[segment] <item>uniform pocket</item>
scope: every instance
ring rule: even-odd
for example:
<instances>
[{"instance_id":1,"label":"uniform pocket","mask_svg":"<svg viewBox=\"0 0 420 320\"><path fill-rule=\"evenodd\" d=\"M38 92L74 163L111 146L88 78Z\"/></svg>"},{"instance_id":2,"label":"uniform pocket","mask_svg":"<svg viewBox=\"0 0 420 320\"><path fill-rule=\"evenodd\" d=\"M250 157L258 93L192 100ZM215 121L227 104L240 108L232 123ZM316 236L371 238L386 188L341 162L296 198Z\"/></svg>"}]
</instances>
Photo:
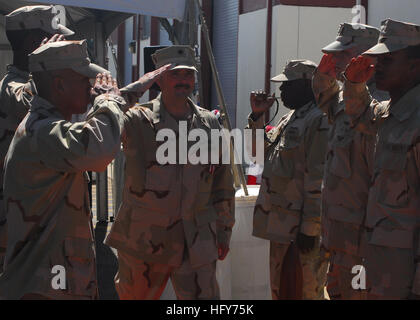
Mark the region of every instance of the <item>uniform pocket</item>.
<instances>
[{"instance_id":1,"label":"uniform pocket","mask_svg":"<svg viewBox=\"0 0 420 320\"><path fill-rule=\"evenodd\" d=\"M389 147L385 146L385 150L377 159L377 165L380 169L379 179L377 184L378 188L377 201L382 204L394 207L406 207L408 204L408 184L405 170L408 146L391 144ZM393 151L387 150L391 147Z\"/></svg>"},{"instance_id":2,"label":"uniform pocket","mask_svg":"<svg viewBox=\"0 0 420 320\"><path fill-rule=\"evenodd\" d=\"M282 192L284 193L271 193L270 196L270 200L272 207L280 207L285 209L292 210L301 211L303 204L303 200L301 196L295 192L292 192L292 193L289 197L286 192ZM293 196L292 198L293 194L295 194L294 197Z\"/></svg>"},{"instance_id":3,"label":"uniform pocket","mask_svg":"<svg viewBox=\"0 0 420 320\"><path fill-rule=\"evenodd\" d=\"M390 230L383 228L379 227L375 227L372 233L369 243L381 246L398 248L409 249L413 248L414 236L413 231L400 229L394 229Z\"/></svg>"},{"instance_id":4,"label":"uniform pocket","mask_svg":"<svg viewBox=\"0 0 420 320\"><path fill-rule=\"evenodd\" d=\"M95 296L97 289L95 267L94 248L93 240L79 238L71 238L69 237L64 239L64 252L66 264L65 267L69 294L87 296Z\"/></svg>"},{"instance_id":5,"label":"uniform pocket","mask_svg":"<svg viewBox=\"0 0 420 320\"><path fill-rule=\"evenodd\" d=\"M148 208L144 208L137 204L137 205L132 207L130 211L131 211L131 218L130 216L131 225L137 225L139 229L145 226L153 225L165 227L169 225L171 221L171 217L167 214L163 212L152 210Z\"/></svg>"},{"instance_id":6,"label":"uniform pocket","mask_svg":"<svg viewBox=\"0 0 420 320\"><path fill-rule=\"evenodd\" d=\"M271 157L272 157L272 165L271 172L275 177L272 179L276 179L277 177L282 178L290 179L294 176L295 168L295 153L298 151L299 143L298 141L283 141L276 146Z\"/></svg>"},{"instance_id":7,"label":"uniform pocket","mask_svg":"<svg viewBox=\"0 0 420 320\"><path fill-rule=\"evenodd\" d=\"M174 178L175 178L175 173L176 167L173 165L164 165L154 164L146 169L145 189L149 190L158 191L168 191L170 188Z\"/></svg>"},{"instance_id":8,"label":"uniform pocket","mask_svg":"<svg viewBox=\"0 0 420 320\"><path fill-rule=\"evenodd\" d=\"M218 216L214 208L213 207L209 207L205 209L197 212L196 211L195 217L195 221L197 226L201 226L206 224L211 223L216 221Z\"/></svg>"},{"instance_id":9,"label":"uniform pocket","mask_svg":"<svg viewBox=\"0 0 420 320\"><path fill-rule=\"evenodd\" d=\"M328 153L328 158L327 160L329 164L328 167L330 173L342 178L350 178L352 173L351 171L350 158L350 145L341 147L335 146L332 152Z\"/></svg>"},{"instance_id":10,"label":"uniform pocket","mask_svg":"<svg viewBox=\"0 0 420 320\"><path fill-rule=\"evenodd\" d=\"M162 255L163 251L167 248L168 227L170 223L170 217L155 211L151 211L143 208L137 208L131 212L133 212L130 222L128 240L127 246L138 252L147 254Z\"/></svg>"},{"instance_id":11,"label":"uniform pocket","mask_svg":"<svg viewBox=\"0 0 420 320\"><path fill-rule=\"evenodd\" d=\"M291 210L287 210L279 207L272 207L269 214L267 224L267 234L269 235L281 237L293 237L298 231L299 226L301 217L300 212Z\"/></svg>"},{"instance_id":12,"label":"uniform pocket","mask_svg":"<svg viewBox=\"0 0 420 320\"><path fill-rule=\"evenodd\" d=\"M330 137L332 148L328 154L327 159L328 169L330 173L342 178L350 178L352 173L351 171L350 158L350 149L353 142L354 137L355 133L350 127L350 122L347 116L338 118L335 124L330 132Z\"/></svg>"}]
</instances>

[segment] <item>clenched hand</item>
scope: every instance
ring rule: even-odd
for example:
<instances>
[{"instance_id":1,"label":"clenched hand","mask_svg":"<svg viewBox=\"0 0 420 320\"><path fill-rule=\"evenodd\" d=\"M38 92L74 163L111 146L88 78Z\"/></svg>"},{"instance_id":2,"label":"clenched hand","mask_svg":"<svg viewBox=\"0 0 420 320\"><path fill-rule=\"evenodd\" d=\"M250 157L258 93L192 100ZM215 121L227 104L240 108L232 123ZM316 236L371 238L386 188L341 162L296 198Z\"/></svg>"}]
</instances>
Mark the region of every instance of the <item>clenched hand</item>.
<instances>
[{"instance_id":1,"label":"clenched hand","mask_svg":"<svg viewBox=\"0 0 420 320\"><path fill-rule=\"evenodd\" d=\"M274 92L272 95L268 95L265 91L260 90L258 91L252 91L250 95L250 101L252 112L256 117L258 117L265 112L271 108L274 103L275 99L275 97Z\"/></svg>"}]
</instances>

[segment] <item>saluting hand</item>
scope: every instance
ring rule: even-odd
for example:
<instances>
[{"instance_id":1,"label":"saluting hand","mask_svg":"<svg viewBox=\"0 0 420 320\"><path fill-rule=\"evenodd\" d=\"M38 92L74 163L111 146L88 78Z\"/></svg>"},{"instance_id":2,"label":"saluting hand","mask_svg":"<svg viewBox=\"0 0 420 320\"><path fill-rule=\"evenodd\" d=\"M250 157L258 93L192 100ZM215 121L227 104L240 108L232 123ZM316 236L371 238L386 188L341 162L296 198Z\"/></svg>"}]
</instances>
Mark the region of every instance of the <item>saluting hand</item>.
<instances>
[{"instance_id":1,"label":"saluting hand","mask_svg":"<svg viewBox=\"0 0 420 320\"><path fill-rule=\"evenodd\" d=\"M118 88L117 81L113 79L110 73L99 73L96 77L95 83L93 88L91 90L91 95L92 103L96 97L102 94L112 94L120 96L120 92Z\"/></svg>"},{"instance_id":2,"label":"saluting hand","mask_svg":"<svg viewBox=\"0 0 420 320\"><path fill-rule=\"evenodd\" d=\"M323 74L327 75L333 78L336 78L336 73L335 68L336 62L332 54L324 54L318 66L318 71Z\"/></svg>"},{"instance_id":3,"label":"saluting hand","mask_svg":"<svg viewBox=\"0 0 420 320\"><path fill-rule=\"evenodd\" d=\"M375 67L373 64L373 59L367 56L358 56L357 58L353 58L347 67L345 73L345 77L350 81L356 83L364 83L368 81L373 75L375 71Z\"/></svg>"},{"instance_id":4,"label":"saluting hand","mask_svg":"<svg viewBox=\"0 0 420 320\"><path fill-rule=\"evenodd\" d=\"M161 67L151 72L147 73L141 77L137 81L132 84L136 86L136 90L138 94L139 98L140 97L161 77L163 73L169 69L172 65L171 64L167 64L167 65Z\"/></svg>"}]
</instances>

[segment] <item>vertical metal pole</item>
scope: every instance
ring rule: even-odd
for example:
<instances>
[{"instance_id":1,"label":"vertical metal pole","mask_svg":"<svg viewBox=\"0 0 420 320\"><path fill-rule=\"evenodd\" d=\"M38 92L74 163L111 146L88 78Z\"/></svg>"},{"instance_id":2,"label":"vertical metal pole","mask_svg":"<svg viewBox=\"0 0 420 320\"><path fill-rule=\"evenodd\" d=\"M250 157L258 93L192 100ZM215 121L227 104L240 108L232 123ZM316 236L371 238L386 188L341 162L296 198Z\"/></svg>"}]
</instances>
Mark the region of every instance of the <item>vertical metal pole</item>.
<instances>
[{"instance_id":1,"label":"vertical metal pole","mask_svg":"<svg viewBox=\"0 0 420 320\"><path fill-rule=\"evenodd\" d=\"M209 32L201 6L199 0L196 0L196 6L200 17L202 29L202 33L204 37L209 57L211 67L216 88L219 102L221 110L221 118L223 122L226 129L231 130L231 126L229 118L226 107L226 104L222 89L220 80L215 61L215 58L212 50ZM241 184L244 191L245 195L248 195L248 191L242 165L234 163L236 151L234 148L233 144L230 140L231 152L231 163L233 174L235 179L239 179L240 184Z\"/></svg>"},{"instance_id":2,"label":"vertical metal pole","mask_svg":"<svg viewBox=\"0 0 420 320\"><path fill-rule=\"evenodd\" d=\"M267 7L267 15L266 38L266 56L265 79L265 92L270 93L271 89L270 81L271 77L271 66L272 68L271 62L272 40L272 16L273 4L272 0L268 0ZM268 110L265 114L265 122L268 122L270 119L270 111Z\"/></svg>"},{"instance_id":3,"label":"vertical metal pole","mask_svg":"<svg viewBox=\"0 0 420 320\"><path fill-rule=\"evenodd\" d=\"M96 173L96 196L97 206L96 204L97 212L97 221L104 222L108 221L108 179L107 170L103 171L105 172ZM96 56L98 60L98 63L106 67L105 46L105 42L103 30L103 24L99 22L95 22L95 44Z\"/></svg>"}]
</instances>

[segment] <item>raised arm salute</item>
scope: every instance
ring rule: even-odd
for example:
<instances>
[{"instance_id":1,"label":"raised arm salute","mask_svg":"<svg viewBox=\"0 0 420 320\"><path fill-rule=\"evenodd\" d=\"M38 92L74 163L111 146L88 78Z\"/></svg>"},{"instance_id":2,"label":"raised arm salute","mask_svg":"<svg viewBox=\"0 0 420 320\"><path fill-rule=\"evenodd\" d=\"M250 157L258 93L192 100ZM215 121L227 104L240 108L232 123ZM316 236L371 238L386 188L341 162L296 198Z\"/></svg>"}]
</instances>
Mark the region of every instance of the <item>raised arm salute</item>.
<instances>
[{"instance_id":1,"label":"raised arm salute","mask_svg":"<svg viewBox=\"0 0 420 320\"><path fill-rule=\"evenodd\" d=\"M390 20L386 20L382 22L381 34L378 43L357 59L353 60L347 68L345 89L346 109L358 131L376 135L376 143L372 181L365 224L368 242L366 251L365 266L369 288L368 299L397 299L418 298L420 294L419 235L420 217L420 111L420 26L409 23ZM364 56L377 58L375 78L378 88L389 92L391 100L385 104L381 104L370 96L366 89L366 81L372 73L373 67L372 60ZM388 110L384 115L377 111L384 107Z\"/></svg>"}]
</instances>

